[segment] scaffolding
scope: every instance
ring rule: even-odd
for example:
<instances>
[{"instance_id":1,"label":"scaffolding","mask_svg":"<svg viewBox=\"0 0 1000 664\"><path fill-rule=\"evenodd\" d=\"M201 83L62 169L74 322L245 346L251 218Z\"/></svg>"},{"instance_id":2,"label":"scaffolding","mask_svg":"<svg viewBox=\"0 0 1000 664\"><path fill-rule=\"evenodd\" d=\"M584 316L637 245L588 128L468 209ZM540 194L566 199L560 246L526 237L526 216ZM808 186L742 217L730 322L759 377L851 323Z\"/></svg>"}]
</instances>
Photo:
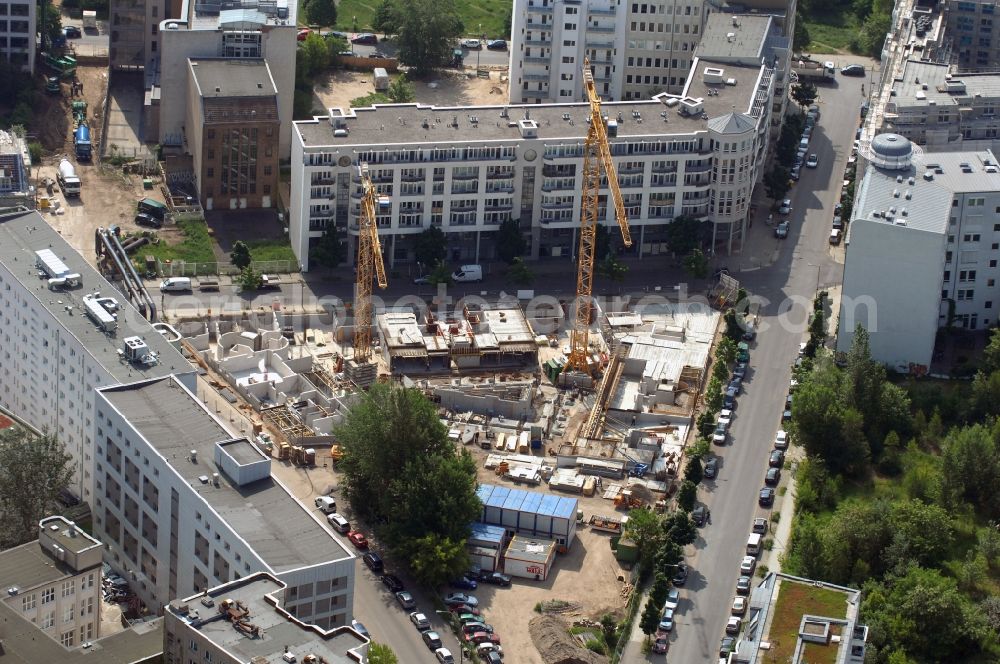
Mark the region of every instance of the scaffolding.
<instances>
[{"instance_id":1,"label":"scaffolding","mask_svg":"<svg viewBox=\"0 0 1000 664\"><path fill-rule=\"evenodd\" d=\"M286 442L295 440L313 435L313 431L303 424L295 413L286 405L280 405L261 409L261 416L264 422L273 430L278 432L284 437Z\"/></svg>"}]
</instances>

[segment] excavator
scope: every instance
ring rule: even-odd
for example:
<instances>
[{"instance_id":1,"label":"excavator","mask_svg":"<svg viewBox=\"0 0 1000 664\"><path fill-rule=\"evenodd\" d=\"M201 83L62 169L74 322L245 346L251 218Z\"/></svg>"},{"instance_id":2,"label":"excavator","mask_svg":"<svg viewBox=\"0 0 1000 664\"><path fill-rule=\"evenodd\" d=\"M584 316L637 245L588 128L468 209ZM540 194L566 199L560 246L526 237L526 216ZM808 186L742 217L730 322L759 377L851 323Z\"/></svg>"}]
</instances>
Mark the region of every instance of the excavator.
<instances>
[{"instance_id":1,"label":"excavator","mask_svg":"<svg viewBox=\"0 0 1000 664\"><path fill-rule=\"evenodd\" d=\"M583 172L584 184L581 208L580 235L578 258L578 272L575 308L575 322L571 333L570 354L567 363L571 369L589 374L593 373L589 358L589 331L593 307L591 296L593 283L597 227L599 212L599 198L602 170L607 179L615 211L615 217L622 234L624 245L629 248L632 243L628 222L617 176L617 172L611 154L605 122L601 112L601 99L597 93L589 60L585 58L583 70L585 90L590 104L590 124L585 143Z\"/></svg>"}]
</instances>

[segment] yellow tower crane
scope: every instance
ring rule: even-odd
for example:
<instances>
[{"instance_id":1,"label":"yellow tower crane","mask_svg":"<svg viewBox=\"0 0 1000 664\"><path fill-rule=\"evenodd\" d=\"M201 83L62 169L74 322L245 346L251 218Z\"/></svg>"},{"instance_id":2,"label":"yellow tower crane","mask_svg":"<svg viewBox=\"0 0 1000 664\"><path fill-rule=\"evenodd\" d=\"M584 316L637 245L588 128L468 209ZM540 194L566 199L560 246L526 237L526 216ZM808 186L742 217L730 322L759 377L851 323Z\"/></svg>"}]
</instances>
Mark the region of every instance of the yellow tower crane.
<instances>
[{"instance_id":1,"label":"yellow tower crane","mask_svg":"<svg viewBox=\"0 0 1000 664\"><path fill-rule=\"evenodd\" d=\"M353 345L355 363L360 364L368 362L371 356L372 300L373 275L377 280L379 287L383 289L387 287L387 281L378 232L376 213L379 207L387 205L388 201L380 196L370 176L367 163L361 163L359 168L361 181L362 195L360 206L360 232L358 246L358 260L356 278L355 309L355 331Z\"/></svg>"},{"instance_id":2,"label":"yellow tower crane","mask_svg":"<svg viewBox=\"0 0 1000 664\"><path fill-rule=\"evenodd\" d=\"M602 169L607 178L616 217L626 248L632 244L628 222L618 182L616 169L611 155L605 122L601 112L601 101L595 87L589 60L585 58L583 70L585 90L590 104L590 125L585 144L583 172L584 182L581 213L575 321L571 334L571 350L568 363L571 368L583 372L590 373L588 346L588 338L592 312L592 296L596 242L596 231L599 213L599 197Z\"/></svg>"}]
</instances>

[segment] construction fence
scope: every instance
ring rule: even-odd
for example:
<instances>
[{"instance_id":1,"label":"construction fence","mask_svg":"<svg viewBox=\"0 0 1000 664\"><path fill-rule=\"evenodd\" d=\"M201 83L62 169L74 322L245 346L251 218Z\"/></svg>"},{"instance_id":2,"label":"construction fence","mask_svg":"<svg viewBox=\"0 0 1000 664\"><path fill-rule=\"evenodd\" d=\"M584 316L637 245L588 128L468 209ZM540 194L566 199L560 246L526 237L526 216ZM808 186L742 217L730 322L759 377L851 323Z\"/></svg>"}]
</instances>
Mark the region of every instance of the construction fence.
<instances>
[{"instance_id":1,"label":"construction fence","mask_svg":"<svg viewBox=\"0 0 1000 664\"><path fill-rule=\"evenodd\" d=\"M197 262L175 261L163 261L156 259L158 277L176 277L185 276L189 277L206 276L240 276L241 269L229 262ZM301 271L298 261L292 260L275 260L271 261L254 261L250 266L257 272L263 274L288 274L297 273Z\"/></svg>"}]
</instances>

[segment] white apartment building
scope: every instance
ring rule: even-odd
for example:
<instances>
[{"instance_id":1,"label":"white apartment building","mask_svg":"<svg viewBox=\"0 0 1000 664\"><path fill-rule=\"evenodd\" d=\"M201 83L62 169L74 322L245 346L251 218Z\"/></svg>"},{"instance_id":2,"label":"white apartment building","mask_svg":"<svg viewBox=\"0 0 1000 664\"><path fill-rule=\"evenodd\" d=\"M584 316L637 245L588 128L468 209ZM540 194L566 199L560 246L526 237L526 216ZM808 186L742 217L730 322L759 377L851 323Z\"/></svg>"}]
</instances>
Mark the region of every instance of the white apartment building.
<instances>
[{"instance_id":1,"label":"white apartment building","mask_svg":"<svg viewBox=\"0 0 1000 664\"><path fill-rule=\"evenodd\" d=\"M879 134L866 149L868 164L857 193L848 234L837 350L848 351L858 322L869 331L872 356L895 370L921 373L931 366L937 330L948 325L973 330L995 325L1000 301L998 258L1000 254L1000 167L992 151L920 153L906 138L895 134Z\"/></svg>"},{"instance_id":2,"label":"white apartment building","mask_svg":"<svg viewBox=\"0 0 1000 664\"><path fill-rule=\"evenodd\" d=\"M188 664L193 661L217 664L258 664L286 662L341 664L367 661L368 640L349 625L325 629L300 619L282 608L282 594L287 591L286 584L276 577L265 573L256 574L215 587L204 593L172 601L165 611L164 658L166 664Z\"/></svg>"},{"instance_id":3,"label":"white apartment building","mask_svg":"<svg viewBox=\"0 0 1000 664\"><path fill-rule=\"evenodd\" d=\"M295 77L297 0L272 0L268 2L253 0L225 0L221 2L201 2L197 0L184 0L180 17L162 21L158 26L162 43L146 95L145 104L146 140L160 142L168 152L188 152L193 149L185 125L189 105L197 104L199 100L190 98L188 59L213 58L265 60L277 89L278 115L281 125L279 150L281 158L289 158Z\"/></svg>"},{"instance_id":4,"label":"white apartment building","mask_svg":"<svg viewBox=\"0 0 1000 664\"><path fill-rule=\"evenodd\" d=\"M84 500L90 501L93 489L91 470L94 460L92 431L95 388L176 373L192 388L196 376L187 360L128 301L54 230L38 212L26 211L0 215L0 367L4 389L0 391L0 404L37 429L55 433L77 465L71 490ZM129 361L122 356L126 338L139 337L159 360L153 364ZM39 266L39 251L48 251L58 260L58 267L76 288L49 285L52 275ZM116 313L87 313L96 303L94 293L112 299ZM100 326L92 315L101 316L105 323Z\"/></svg>"},{"instance_id":5,"label":"white apartment building","mask_svg":"<svg viewBox=\"0 0 1000 664\"><path fill-rule=\"evenodd\" d=\"M35 69L36 50L37 6L34 0L4 0L0 5L0 60L4 60L20 66L22 70L33 74Z\"/></svg>"},{"instance_id":6,"label":"white apartment building","mask_svg":"<svg viewBox=\"0 0 1000 664\"><path fill-rule=\"evenodd\" d=\"M959 73L950 65L908 59L903 66L902 75L889 82L892 92L887 98L879 130L900 134L927 150L942 151L967 151L986 148L996 150L1000 145L1000 115L1000 73Z\"/></svg>"},{"instance_id":7,"label":"white apartment building","mask_svg":"<svg viewBox=\"0 0 1000 664\"><path fill-rule=\"evenodd\" d=\"M103 544L63 517L50 515L39 522L38 539L0 553L0 582L6 590L5 609L30 622L47 637L59 643L64 648L71 648L100 637L102 587L101 576Z\"/></svg>"},{"instance_id":8,"label":"white apartment building","mask_svg":"<svg viewBox=\"0 0 1000 664\"><path fill-rule=\"evenodd\" d=\"M328 116L294 123L289 232L294 252L307 270L310 246L330 223L347 230L352 259L357 236L360 196L359 163L368 163L374 182L389 204L377 218L389 264L413 259L412 236L437 225L449 236L451 261L480 262L494 257L492 237L504 220L517 219L530 243L530 258L575 258L583 184L582 163L590 111L587 103L444 108L414 104L352 109L331 109ZM696 59L682 95L661 94L651 100L602 103L634 244L632 250L637 257L666 252L664 229L677 216L690 215L711 221L717 247L731 251L743 236L751 195L767 153L774 70L763 64L751 68ZM615 227L613 207L606 206L604 192L600 212L602 223Z\"/></svg>"},{"instance_id":9,"label":"white apartment building","mask_svg":"<svg viewBox=\"0 0 1000 664\"><path fill-rule=\"evenodd\" d=\"M353 609L355 555L335 536L315 510L305 508L284 485L270 475L270 459L246 438L235 437L177 376L151 379L97 390L93 432L96 439L94 529L109 545L108 562L125 576L134 591L155 614L170 602L261 571L271 573L285 585L277 595L280 607L293 616L327 629L350 624Z\"/></svg>"},{"instance_id":10,"label":"white apartment building","mask_svg":"<svg viewBox=\"0 0 1000 664\"><path fill-rule=\"evenodd\" d=\"M680 91L685 83L708 17L713 8L711 3L703 0L649 0L645 1L627 0L627 31L624 41L624 80L620 99L646 99L664 91L675 93Z\"/></svg>"},{"instance_id":11,"label":"white apartment building","mask_svg":"<svg viewBox=\"0 0 1000 664\"><path fill-rule=\"evenodd\" d=\"M606 100L621 99L624 54L627 28L627 7L617 0L515 0L512 15L509 98L511 103L544 103L580 101L584 99L582 69L585 56L590 58L597 92Z\"/></svg>"}]
</instances>

